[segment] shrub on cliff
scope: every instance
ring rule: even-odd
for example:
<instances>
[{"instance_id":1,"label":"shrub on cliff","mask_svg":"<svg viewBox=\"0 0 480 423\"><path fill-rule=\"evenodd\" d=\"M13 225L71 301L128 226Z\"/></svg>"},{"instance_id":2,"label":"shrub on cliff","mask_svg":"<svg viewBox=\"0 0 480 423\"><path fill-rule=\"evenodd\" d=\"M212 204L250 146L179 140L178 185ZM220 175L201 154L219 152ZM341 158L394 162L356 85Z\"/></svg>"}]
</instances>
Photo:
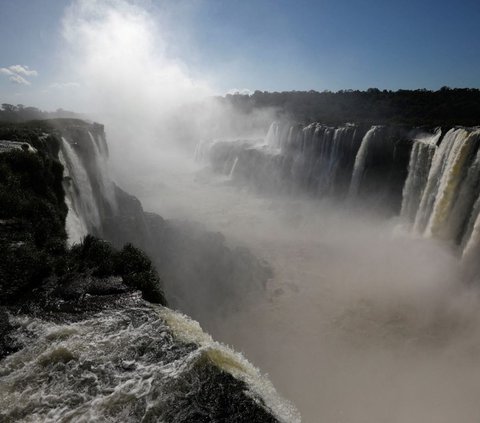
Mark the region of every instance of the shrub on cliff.
<instances>
[{"instance_id":1,"label":"shrub on cliff","mask_svg":"<svg viewBox=\"0 0 480 423\"><path fill-rule=\"evenodd\" d=\"M0 139L28 142L38 148L36 153L29 152L28 149L11 149L0 154L0 250L4 254L0 263L0 304L6 304L32 295L33 289L42 286L49 277L61 284L74 274L81 276L92 276L100 279L112 276L121 276L125 284L141 291L147 301L165 304L160 278L146 255L131 245L126 245L122 251L115 250L109 243L89 235L79 244L68 250L66 246L65 222L67 211L63 186L63 168L57 157L59 146L57 136L44 134L46 124L37 121L32 128L29 124L15 125L0 125Z\"/></svg>"},{"instance_id":2,"label":"shrub on cliff","mask_svg":"<svg viewBox=\"0 0 480 423\"><path fill-rule=\"evenodd\" d=\"M93 275L101 278L110 276L117 273L114 268L114 258L117 253L111 245L110 243L99 239L91 235L87 235L80 244L72 246L69 253L70 269L79 272L84 272L90 269Z\"/></svg>"},{"instance_id":3,"label":"shrub on cliff","mask_svg":"<svg viewBox=\"0 0 480 423\"><path fill-rule=\"evenodd\" d=\"M48 256L44 251L37 248L33 243L26 242L18 245L7 245L4 243L0 243L0 247L2 251L2 259L0 262L0 294L1 292L0 304L8 303L15 300L29 292L34 288L39 286L52 272L52 264Z\"/></svg>"},{"instance_id":4,"label":"shrub on cliff","mask_svg":"<svg viewBox=\"0 0 480 423\"><path fill-rule=\"evenodd\" d=\"M64 268L63 272L76 272L80 273L91 272L93 276L104 278L110 276L121 276L125 284L133 288L140 290L144 299L155 303L166 304L165 298L161 288L162 283L149 258L140 250L129 244L125 245L121 251L115 250L110 243L99 239L91 235L87 235L81 243L73 246L68 255L68 262Z\"/></svg>"},{"instance_id":5,"label":"shrub on cliff","mask_svg":"<svg viewBox=\"0 0 480 423\"><path fill-rule=\"evenodd\" d=\"M63 167L45 152L31 153L24 150L14 150L0 153L0 249L3 255L0 264L0 303L7 303L30 293L33 288L40 286L45 279L54 272L56 259L65 254L65 219L67 212L62 185Z\"/></svg>"},{"instance_id":6,"label":"shrub on cliff","mask_svg":"<svg viewBox=\"0 0 480 423\"><path fill-rule=\"evenodd\" d=\"M167 304L161 288L162 283L149 258L140 250L136 248L131 244L126 244L122 250L115 256L115 268L119 275L121 275L126 284L142 291L143 298L153 303Z\"/></svg>"},{"instance_id":7,"label":"shrub on cliff","mask_svg":"<svg viewBox=\"0 0 480 423\"><path fill-rule=\"evenodd\" d=\"M30 236L40 248L49 239L56 238L65 239L65 219L67 211L64 201L64 196L62 184L63 174L62 165L45 155L31 153L19 150L15 150L0 154L0 219L15 219L23 221L25 234Z\"/></svg>"}]
</instances>

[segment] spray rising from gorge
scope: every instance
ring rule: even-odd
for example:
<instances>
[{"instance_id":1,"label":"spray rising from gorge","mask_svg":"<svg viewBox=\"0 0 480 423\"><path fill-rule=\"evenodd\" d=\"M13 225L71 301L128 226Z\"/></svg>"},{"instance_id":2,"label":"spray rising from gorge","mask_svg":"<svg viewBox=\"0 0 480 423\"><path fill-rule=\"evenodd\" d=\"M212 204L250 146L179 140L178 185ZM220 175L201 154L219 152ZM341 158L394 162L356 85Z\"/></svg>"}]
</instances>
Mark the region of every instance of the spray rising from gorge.
<instances>
[{"instance_id":1,"label":"spray rising from gorge","mask_svg":"<svg viewBox=\"0 0 480 423\"><path fill-rule=\"evenodd\" d=\"M53 421L112 420L187 422L195 421L338 422L473 422L480 414L476 392L479 380L480 298L478 290L480 242L480 130L469 116L463 122L422 121L429 114L397 121L371 106L397 96L403 111L406 93L379 92L269 93L212 97L217 91L210 75L198 79L175 55L167 18L159 26L150 12L135 1L73 1L62 18L62 72L82 87L73 105L101 124L71 121L49 130L58 140L58 160L62 165L66 212L65 228L74 252L87 233L105 239L119 250L128 242L146 252L157 271L170 309L149 303L120 283L118 273L100 280L91 272L82 283L70 277L62 288L52 290L54 310L44 314L10 314L18 335L19 350L0 362L0 375L9 378L0 388L1 417ZM471 95L441 90L435 93L411 92L415 106L429 96ZM104 308L97 308L97 295L108 290ZM72 318L68 323L54 316L59 310ZM317 113L314 102L327 105ZM86 311L74 311L87 303Z\"/></svg>"},{"instance_id":2,"label":"spray rising from gorge","mask_svg":"<svg viewBox=\"0 0 480 423\"><path fill-rule=\"evenodd\" d=\"M211 230L223 232L229 244L247 247L272 267L273 277L268 281L265 294L250 295L249 287L237 285L234 292L239 305L229 305L222 316L208 305L198 306L199 299L210 298L222 303L220 291L187 281L173 303L197 319L216 337L243 351L270 376L280 392L295 402L306 422L324 419L368 421L385 419L393 412L398 422L427 420L446 421L476 415L476 403L471 397L476 375L468 370L476 360L468 354L478 336L477 291L463 286L464 271L459 258L474 233L473 212L455 202L471 186L467 202L476 201L474 151L447 154L442 152L475 136L475 130L395 128L391 126L298 124L278 119L275 108L254 109L250 114L213 100L193 108L183 108L174 103L174 119L155 121L151 112L159 107L157 98L162 98L162 109L172 97L159 86L146 96L129 73L121 83L103 78L91 93L96 105L105 104L103 117L109 136L114 177L142 200L145 208L170 218L198 221ZM110 67L100 52L92 60L89 48L82 49L79 62L92 64L87 73L96 82L96 71ZM114 118L115 109L125 114L125 107L133 110L129 120ZM149 51L147 68L161 70ZM384 378L400 374L405 375L387 386ZM439 377L455 381L452 385L440 388ZM443 235L436 229L441 218L449 235ZM110 31L110 19L105 26L92 27ZM448 359L452 354L460 358L453 364ZM207 164L221 175L204 170ZM459 247L446 246L439 238ZM184 297L196 298L197 306ZM125 167L136 170L126 174Z\"/></svg>"}]
</instances>

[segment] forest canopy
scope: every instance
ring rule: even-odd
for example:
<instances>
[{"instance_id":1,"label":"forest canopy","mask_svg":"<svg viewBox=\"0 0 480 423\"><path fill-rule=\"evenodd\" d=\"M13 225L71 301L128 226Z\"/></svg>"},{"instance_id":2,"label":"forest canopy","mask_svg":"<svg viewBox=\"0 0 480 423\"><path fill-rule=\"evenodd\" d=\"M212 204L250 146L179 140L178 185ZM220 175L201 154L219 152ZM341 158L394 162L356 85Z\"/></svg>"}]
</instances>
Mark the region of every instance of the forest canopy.
<instances>
[{"instance_id":1,"label":"forest canopy","mask_svg":"<svg viewBox=\"0 0 480 423\"><path fill-rule=\"evenodd\" d=\"M398 124L414 126L452 126L456 125L473 126L480 124L480 89L443 87L437 91L430 91L425 89L389 91L372 88L365 91L353 90L343 90L336 92L325 91L321 92L311 91L268 92L256 91L251 95L231 94L217 98L222 102L227 103L247 113L257 108L272 107L278 109L279 114L293 120L306 123L315 122L336 125L348 122L375 124Z\"/></svg>"},{"instance_id":2,"label":"forest canopy","mask_svg":"<svg viewBox=\"0 0 480 423\"><path fill-rule=\"evenodd\" d=\"M449 127L457 125L470 126L480 125L480 90L472 88L455 88L443 87L437 91L430 91L425 89L392 91L373 88L363 91L356 90L324 91L292 91L276 92L256 91L252 94L229 94L214 98L220 103L247 114L257 109L274 108L279 117L304 123L317 122L333 125L339 125L348 122L370 124L387 124L415 126L444 126ZM30 120L58 118L85 118L85 116L61 109L54 112L46 112L36 108L4 103L0 109L0 122L22 122ZM190 112L195 114L195 106Z\"/></svg>"}]
</instances>

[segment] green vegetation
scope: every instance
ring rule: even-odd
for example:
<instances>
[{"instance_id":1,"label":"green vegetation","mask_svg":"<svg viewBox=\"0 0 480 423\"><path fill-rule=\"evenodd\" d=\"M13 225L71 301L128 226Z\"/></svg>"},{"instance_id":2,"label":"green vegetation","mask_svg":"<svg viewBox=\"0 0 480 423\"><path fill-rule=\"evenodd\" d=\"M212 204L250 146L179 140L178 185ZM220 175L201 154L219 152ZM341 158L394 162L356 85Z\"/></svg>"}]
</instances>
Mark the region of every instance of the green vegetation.
<instances>
[{"instance_id":1,"label":"green vegetation","mask_svg":"<svg viewBox=\"0 0 480 423\"><path fill-rule=\"evenodd\" d=\"M55 280L60 285L73 275L84 277L107 278L111 276L120 276L126 285L142 291L144 298L149 301L165 304L160 278L146 255L129 244L119 252L106 242L88 235L81 244L68 249L66 245L65 219L68 211L66 206L63 185L63 167L58 160L62 127L66 130L75 130L88 124L78 120L64 119L56 121L0 124L0 140L8 140L31 144L38 151L34 153L24 149L12 149L0 153L0 250L2 254L0 262L0 305L5 305L30 296L48 280Z\"/></svg>"},{"instance_id":2,"label":"green vegetation","mask_svg":"<svg viewBox=\"0 0 480 423\"><path fill-rule=\"evenodd\" d=\"M0 154L0 219L15 219L21 223L25 231L25 238L32 238L36 246L43 247L53 239L65 238L64 224L67 210L64 200L64 194L62 185L63 173L63 167L59 162L42 153L36 154L18 150L13 150L6 153Z\"/></svg>"},{"instance_id":3,"label":"green vegetation","mask_svg":"<svg viewBox=\"0 0 480 423\"><path fill-rule=\"evenodd\" d=\"M35 153L19 150L11 150L0 154L0 249L2 256L0 263L0 291L2 295L2 302L15 298L36 286L52 273L53 263L57 257L65 252L65 220L67 213L62 185L63 166L44 150L39 150Z\"/></svg>"},{"instance_id":4,"label":"green vegetation","mask_svg":"<svg viewBox=\"0 0 480 423\"><path fill-rule=\"evenodd\" d=\"M372 124L398 124L414 126L452 126L457 125L474 126L480 124L480 90L476 89L444 87L437 91L430 91L423 89L390 91L371 88L366 91L352 90L344 90L336 92L326 91L322 92L312 91L268 92L255 91L253 95L243 95L237 94L219 98L219 101L232 105L237 109L248 113L257 108L278 108L280 115L301 122L307 123L316 121L328 124L336 125L348 122Z\"/></svg>"},{"instance_id":5,"label":"green vegetation","mask_svg":"<svg viewBox=\"0 0 480 423\"><path fill-rule=\"evenodd\" d=\"M25 106L21 104L15 105L3 103L0 109L0 121L11 122L22 122L36 120L47 119L70 118L82 118L82 116L73 112L59 109L54 112L45 112L35 107Z\"/></svg>"},{"instance_id":6,"label":"green vegetation","mask_svg":"<svg viewBox=\"0 0 480 423\"><path fill-rule=\"evenodd\" d=\"M64 264L64 272L75 273L90 273L96 277L103 278L111 276L121 276L125 284L135 289L142 291L143 298L154 303L166 304L164 295L161 289L162 283L149 258L140 250L130 244L126 244L121 251L117 251L108 242L98 239L91 235L87 235L81 244L75 245L70 250L67 255L67 260Z\"/></svg>"}]
</instances>

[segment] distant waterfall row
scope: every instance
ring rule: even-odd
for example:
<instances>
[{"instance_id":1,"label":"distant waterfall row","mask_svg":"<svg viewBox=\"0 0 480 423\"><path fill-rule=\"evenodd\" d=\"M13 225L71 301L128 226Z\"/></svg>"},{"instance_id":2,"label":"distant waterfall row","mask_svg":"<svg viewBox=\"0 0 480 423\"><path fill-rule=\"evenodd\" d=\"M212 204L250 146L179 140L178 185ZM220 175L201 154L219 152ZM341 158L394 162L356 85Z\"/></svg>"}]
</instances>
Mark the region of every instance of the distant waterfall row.
<instances>
[{"instance_id":1,"label":"distant waterfall row","mask_svg":"<svg viewBox=\"0 0 480 423\"><path fill-rule=\"evenodd\" d=\"M480 244L480 128L455 128L443 131L439 128L433 131L416 128L351 125L333 127L315 123L304 125L273 122L270 127L263 143L233 142L216 142L210 149L210 161L216 170L266 191L292 192L299 189L315 196L329 196L368 203L401 215L413 231L422 235L451 241L461 246L462 251L470 251Z\"/></svg>"},{"instance_id":2,"label":"distant waterfall row","mask_svg":"<svg viewBox=\"0 0 480 423\"><path fill-rule=\"evenodd\" d=\"M415 140L410 158L408 177L403 192L402 216L410 222L414 231L429 237L434 237L452 241L460 245L464 253L472 248L480 240L478 232L480 224L479 220L480 202L480 129L472 128L452 128L442 138L440 130L430 137Z\"/></svg>"},{"instance_id":3,"label":"distant waterfall row","mask_svg":"<svg viewBox=\"0 0 480 423\"><path fill-rule=\"evenodd\" d=\"M86 131L80 131L75 134L65 134L62 141L59 158L64 167L64 186L68 211L66 222L66 227L69 244L78 243L87 233L100 234L101 230L101 218L106 212L110 213L116 210L115 188L113 183L108 176L107 161L108 151L105 140L103 135Z\"/></svg>"},{"instance_id":4,"label":"distant waterfall row","mask_svg":"<svg viewBox=\"0 0 480 423\"><path fill-rule=\"evenodd\" d=\"M366 131L351 125L338 128L327 127L319 124L312 124L302 128L293 125L287 130L274 122L267 133L266 142L270 148L294 155L296 173L308 172L321 192L331 192L338 176L343 172L351 176L347 196L353 198L366 193L385 199L385 191L396 191L402 186L400 214L410 225L415 232L426 236L439 238L459 244L464 251L471 250L475 244L480 244L480 128L453 128L443 133L440 128L429 134L419 129L392 128L374 125ZM355 135L358 131L362 133L361 143L355 142ZM345 157L350 155L354 159L353 168L349 168L352 160Z\"/></svg>"},{"instance_id":5,"label":"distant waterfall row","mask_svg":"<svg viewBox=\"0 0 480 423\"><path fill-rule=\"evenodd\" d=\"M398 211L400 209L402 188L406 177L411 144L400 131L385 127L376 126L371 128L357 125L347 125L335 127L314 123L307 126L274 122L270 127L263 144L249 142L244 140L232 142L228 141L214 143L209 150L209 158L215 170L252 185L262 190L289 193L305 190L314 196L334 196L338 198L364 196L370 196L378 202Z\"/></svg>"}]
</instances>

